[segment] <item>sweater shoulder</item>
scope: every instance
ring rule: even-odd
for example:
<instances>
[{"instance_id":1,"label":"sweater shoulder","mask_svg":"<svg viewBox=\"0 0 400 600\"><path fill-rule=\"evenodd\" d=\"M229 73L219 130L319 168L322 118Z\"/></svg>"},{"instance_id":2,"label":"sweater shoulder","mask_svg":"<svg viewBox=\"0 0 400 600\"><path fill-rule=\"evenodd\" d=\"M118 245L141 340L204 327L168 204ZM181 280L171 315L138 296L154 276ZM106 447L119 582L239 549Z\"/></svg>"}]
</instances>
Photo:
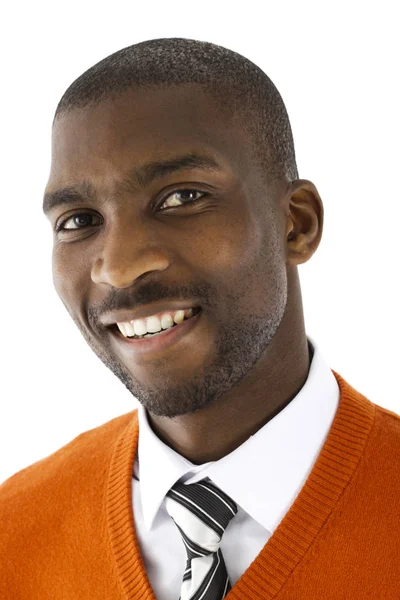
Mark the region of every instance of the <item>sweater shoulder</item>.
<instances>
[{"instance_id":1,"label":"sweater shoulder","mask_svg":"<svg viewBox=\"0 0 400 600\"><path fill-rule=\"evenodd\" d=\"M372 434L372 444L380 447L385 454L390 454L390 461L393 466L397 466L398 471L400 475L400 416L394 412L375 403L374 402L375 412L374 426Z\"/></svg>"},{"instance_id":2,"label":"sweater shoulder","mask_svg":"<svg viewBox=\"0 0 400 600\"><path fill-rule=\"evenodd\" d=\"M332 370L339 385L341 397L343 396L346 401L346 410L342 410L342 417L341 432L345 423L346 436L351 435L351 437L355 436L354 441L358 443L364 438L366 443L365 450L373 449L373 453L382 451L384 454L388 451L393 452L393 456L396 460L400 460L400 415L380 405L380 404L353 387L339 374L336 371Z\"/></svg>"},{"instance_id":3,"label":"sweater shoulder","mask_svg":"<svg viewBox=\"0 0 400 600\"><path fill-rule=\"evenodd\" d=\"M96 597L96 581L103 591L103 597L115 598L116 581L108 547L107 512L107 493L115 457L130 456L136 451L137 429L137 410L83 433L52 454L20 471L5 481L0 487L0 598L71 598L76 596L88 598Z\"/></svg>"},{"instance_id":4,"label":"sweater shoulder","mask_svg":"<svg viewBox=\"0 0 400 600\"><path fill-rule=\"evenodd\" d=\"M381 426L391 428L398 435L400 435L400 415L390 410L379 405L374 403L376 410Z\"/></svg>"},{"instance_id":5,"label":"sweater shoulder","mask_svg":"<svg viewBox=\"0 0 400 600\"><path fill-rule=\"evenodd\" d=\"M360 488L364 490L365 502L369 491L370 495L369 505L371 506L378 500L380 520L391 519L400 511L400 497L398 492L400 488L400 416L392 411L370 400L374 410L373 424L365 446L360 464L359 477L355 480ZM381 512L384 505L385 510Z\"/></svg>"},{"instance_id":6,"label":"sweater shoulder","mask_svg":"<svg viewBox=\"0 0 400 600\"><path fill-rule=\"evenodd\" d=\"M76 490L85 477L90 477L90 481L95 484L98 476L104 478L104 474L111 459L116 440L133 419L137 419L137 410L131 412L115 418L97 427L82 433L50 455L17 472L0 485L0 522L21 510L23 511L35 501L45 496L54 498L58 494L66 494L71 487Z\"/></svg>"}]
</instances>

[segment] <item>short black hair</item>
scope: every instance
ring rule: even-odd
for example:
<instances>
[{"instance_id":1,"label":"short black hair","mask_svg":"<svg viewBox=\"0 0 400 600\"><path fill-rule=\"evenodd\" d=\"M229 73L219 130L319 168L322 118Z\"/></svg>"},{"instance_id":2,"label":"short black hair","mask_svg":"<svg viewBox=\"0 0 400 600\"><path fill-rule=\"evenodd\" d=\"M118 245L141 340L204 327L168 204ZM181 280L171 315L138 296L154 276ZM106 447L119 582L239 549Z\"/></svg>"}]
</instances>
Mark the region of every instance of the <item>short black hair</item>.
<instances>
[{"instance_id":1,"label":"short black hair","mask_svg":"<svg viewBox=\"0 0 400 600\"><path fill-rule=\"evenodd\" d=\"M122 49L101 60L78 77L66 90L57 106L53 122L69 110L95 105L104 100L128 90L152 86L158 87L185 84L198 84L217 98L222 109L238 116L243 129L250 137L254 155L268 181L276 181L286 176L291 181L298 178L293 138L288 115L282 98L272 81L260 68L248 59L233 51L212 43L184 38L162 38L141 42Z\"/></svg>"}]
</instances>

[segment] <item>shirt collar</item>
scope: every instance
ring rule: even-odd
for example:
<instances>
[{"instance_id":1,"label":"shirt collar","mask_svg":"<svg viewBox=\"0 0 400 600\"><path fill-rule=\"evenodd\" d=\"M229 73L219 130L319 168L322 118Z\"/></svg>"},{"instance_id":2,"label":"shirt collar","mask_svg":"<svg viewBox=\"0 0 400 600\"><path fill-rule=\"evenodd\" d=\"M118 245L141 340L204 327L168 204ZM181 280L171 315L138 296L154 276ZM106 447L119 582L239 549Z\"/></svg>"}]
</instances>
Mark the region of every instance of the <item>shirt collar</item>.
<instances>
[{"instance_id":1,"label":"shirt collar","mask_svg":"<svg viewBox=\"0 0 400 600\"><path fill-rule=\"evenodd\" d=\"M135 477L140 480L140 494L145 526L150 531L167 492L179 479L191 483L208 476L246 512L272 533L292 503L309 474L324 442L333 420L339 401L340 393L338 384L330 368L325 362L320 350L314 339L307 336L314 352L306 382L293 400L259 430L234 451L219 460L201 465L194 465L159 439L151 428L143 405L138 406L139 431L138 454L134 468Z\"/></svg>"}]
</instances>

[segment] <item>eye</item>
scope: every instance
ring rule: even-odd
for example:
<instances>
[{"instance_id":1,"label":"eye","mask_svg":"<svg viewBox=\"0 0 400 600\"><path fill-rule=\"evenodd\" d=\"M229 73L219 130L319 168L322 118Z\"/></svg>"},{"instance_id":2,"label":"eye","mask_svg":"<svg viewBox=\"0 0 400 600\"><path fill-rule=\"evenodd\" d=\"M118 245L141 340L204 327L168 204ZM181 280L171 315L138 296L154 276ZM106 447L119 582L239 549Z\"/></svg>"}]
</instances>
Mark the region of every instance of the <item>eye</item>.
<instances>
[{"instance_id":1,"label":"eye","mask_svg":"<svg viewBox=\"0 0 400 600\"><path fill-rule=\"evenodd\" d=\"M91 213L76 213L63 221L56 225L56 231L71 231L84 228L85 227L100 224L101 220L100 217ZM97 219L98 222L93 222L93 219Z\"/></svg>"},{"instance_id":2,"label":"eye","mask_svg":"<svg viewBox=\"0 0 400 600\"><path fill-rule=\"evenodd\" d=\"M165 208L170 208L195 203L207 194L198 190L192 189L180 189L182 190L177 190L168 195L159 209L164 211L163 207L168 203L170 204ZM195 196L200 195L200 198Z\"/></svg>"},{"instance_id":3,"label":"eye","mask_svg":"<svg viewBox=\"0 0 400 600\"><path fill-rule=\"evenodd\" d=\"M57 224L55 228L56 232L62 232L79 230L91 226L101 224L101 218L97 215L90 213L75 213ZM162 208L169 203L169 206L164 207L167 209L180 206L184 206L187 204L193 204L205 196L207 196L207 192L203 192L193 189L180 189L169 194L160 208L160 210L166 210ZM95 222L92 220L98 220Z\"/></svg>"}]
</instances>

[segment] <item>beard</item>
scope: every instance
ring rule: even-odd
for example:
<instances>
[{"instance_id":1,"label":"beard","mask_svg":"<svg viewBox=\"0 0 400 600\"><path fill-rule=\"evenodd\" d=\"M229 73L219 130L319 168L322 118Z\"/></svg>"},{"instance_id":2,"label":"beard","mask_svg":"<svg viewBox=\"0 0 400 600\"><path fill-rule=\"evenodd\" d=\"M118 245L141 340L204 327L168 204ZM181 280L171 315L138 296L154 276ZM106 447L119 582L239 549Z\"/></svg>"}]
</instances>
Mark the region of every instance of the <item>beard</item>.
<instances>
[{"instance_id":1,"label":"beard","mask_svg":"<svg viewBox=\"0 0 400 600\"><path fill-rule=\"evenodd\" d=\"M228 317L226 322L219 322L216 338L216 349L213 353L213 359L204 364L197 372L191 374L190 378L182 378L162 375L162 361L158 370L161 374L159 380L149 385L143 385L112 351L109 339L106 333L100 333L101 341L90 335L80 323L74 320L88 344L103 363L121 382L128 390L152 415L172 418L199 411L224 396L249 373L262 357L270 345L284 316L287 304L287 282L286 273L275 276L272 285L269 277L269 291L273 290L272 297L267 298L268 311L263 314L252 315L248 312L239 314L237 307L241 305L230 296L232 306L223 312ZM204 309L201 318L206 318L207 313Z\"/></svg>"}]
</instances>

